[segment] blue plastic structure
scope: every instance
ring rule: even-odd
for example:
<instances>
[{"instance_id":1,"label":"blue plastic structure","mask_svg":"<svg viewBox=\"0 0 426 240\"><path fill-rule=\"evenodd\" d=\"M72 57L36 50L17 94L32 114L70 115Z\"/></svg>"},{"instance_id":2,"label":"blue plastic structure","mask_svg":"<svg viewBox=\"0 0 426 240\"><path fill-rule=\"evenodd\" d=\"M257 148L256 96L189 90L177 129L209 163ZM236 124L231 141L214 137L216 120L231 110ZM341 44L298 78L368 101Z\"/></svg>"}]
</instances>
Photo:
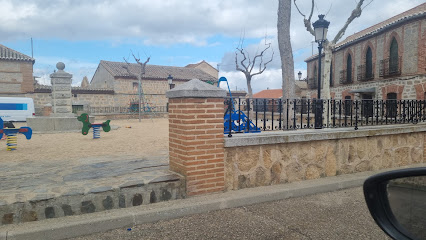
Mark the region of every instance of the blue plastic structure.
<instances>
[{"instance_id":1,"label":"blue plastic structure","mask_svg":"<svg viewBox=\"0 0 426 240\"><path fill-rule=\"evenodd\" d=\"M236 109L234 105L232 96L230 88L227 80L225 77L221 77L218 81L217 87L219 87L221 82L226 82L230 96L229 102L230 100L232 103L232 109L229 108L229 104L225 113L224 118L224 134L228 134L232 131L236 132L253 133L261 132L260 128L259 128L247 117L245 113L241 111ZM231 130L230 132L230 128L231 126ZM230 123L231 120L231 125Z\"/></svg>"}]
</instances>

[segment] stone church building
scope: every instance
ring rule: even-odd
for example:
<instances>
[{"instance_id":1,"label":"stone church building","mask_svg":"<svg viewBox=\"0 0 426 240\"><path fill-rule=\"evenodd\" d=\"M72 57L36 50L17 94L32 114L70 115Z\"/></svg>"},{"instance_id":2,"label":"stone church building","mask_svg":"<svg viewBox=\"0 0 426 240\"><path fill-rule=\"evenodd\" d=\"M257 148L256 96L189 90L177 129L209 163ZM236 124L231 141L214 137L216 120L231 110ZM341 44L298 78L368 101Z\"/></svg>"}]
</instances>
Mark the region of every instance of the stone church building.
<instances>
[{"instance_id":1,"label":"stone church building","mask_svg":"<svg viewBox=\"0 0 426 240\"><path fill-rule=\"evenodd\" d=\"M337 99L399 99L413 99L424 100L426 92L426 2L416 7L377 24L352 35L337 44L332 54L330 81L330 89L331 97ZM315 99L317 90L318 54L306 59L308 76L308 85L310 89L307 96ZM321 67L325 66L322 61Z\"/></svg>"}]
</instances>

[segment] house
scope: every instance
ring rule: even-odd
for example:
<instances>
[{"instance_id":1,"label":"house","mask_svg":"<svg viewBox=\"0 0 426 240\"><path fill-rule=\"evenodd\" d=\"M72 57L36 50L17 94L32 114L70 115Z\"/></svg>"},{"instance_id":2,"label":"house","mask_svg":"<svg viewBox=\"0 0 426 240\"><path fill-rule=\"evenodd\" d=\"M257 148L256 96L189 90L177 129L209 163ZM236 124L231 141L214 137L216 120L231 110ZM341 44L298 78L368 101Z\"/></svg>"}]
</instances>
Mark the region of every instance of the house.
<instances>
[{"instance_id":1,"label":"house","mask_svg":"<svg viewBox=\"0 0 426 240\"><path fill-rule=\"evenodd\" d=\"M0 96L13 96L22 97L23 94L34 91L33 81L34 83L33 74L33 65L35 61L33 58L0 44Z\"/></svg>"},{"instance_id":2,"label":"house","mask_svg":"<svg viewBox=\"0 0 426 240\"><path fill-rule=\"evenodd\" d=\"M218 78L218 73L219 71L215 68L210 65L210 64L203 60L199 63L195 64L189 64L186 66L184 67L190 68L194 68L202 70L207 73L216 78L217 80Z\"/></svg>"},{"instance_id":3,"label":"house","mask_svg":"<svg viewBox=\"0 0 426 240\"><path fill-rule=\"evenodd\" d=\"M193 79L197 79L214 84L217 84L217 78L198 68L187 67L161 66L146 64L145 75L141 78L145 104L152 106L162 107L167 105L167 100L165 93L175 85L179 85ZM90 88L112 89L115 92L113 106L117 107L122 106L128 106L138 102L138 80L132 74L140 71L140 66L135 63L131 63L129 69L131 74L124 68L128 64L124 62L114 62L101 60L95 73L90 83ZM170 75L173 79L173 84L169 87L168 78Z\"/></svg>"},{"instance_id":4,"label":"house","mask_svg":"<svg viewBox=\"0 0 426 240\"><path fill-rule=\"evenodd\" d=\"M416 7L347 37L346 39L338 43L332 53L332 58L330 80L330 89L331 97L337 99L396 99L425 99L426 87L426 2ZM307 66L309 90L306 95L311 98L316 98L317 86L317 73L318 55L314 55L305 60Z\"/></svg>"}]
</instances>

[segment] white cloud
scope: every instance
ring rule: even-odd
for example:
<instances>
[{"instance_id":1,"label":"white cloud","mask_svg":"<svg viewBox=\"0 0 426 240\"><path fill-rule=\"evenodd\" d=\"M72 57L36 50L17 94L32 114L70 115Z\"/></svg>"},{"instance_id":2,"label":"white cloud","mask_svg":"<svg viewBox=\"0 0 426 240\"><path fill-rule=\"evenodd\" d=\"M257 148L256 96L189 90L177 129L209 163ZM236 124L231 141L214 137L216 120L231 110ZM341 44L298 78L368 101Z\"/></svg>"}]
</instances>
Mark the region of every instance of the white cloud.
<instances>
[{"instance_id":1,"label":"white cloud","mask_svg":"<svg viewBox=\"0 0 426 240\"><path fill-rule=\"evenodd\" d=\"M37 58L37 66L39 67L34 68L34 72L33 75L40 78L37 78L40 84L47 85L51 85L50 79L49 75L53 73L56 68L56 63L61 62L65 63L65 67L64 71L65 71L73 75L72 80L72 86L79 86L84 76L87 76L90 81L99 63L86 62L82 60L74 59L68 59L63 57L49 56L41 56Z\"/></svg>"}]
</instances>

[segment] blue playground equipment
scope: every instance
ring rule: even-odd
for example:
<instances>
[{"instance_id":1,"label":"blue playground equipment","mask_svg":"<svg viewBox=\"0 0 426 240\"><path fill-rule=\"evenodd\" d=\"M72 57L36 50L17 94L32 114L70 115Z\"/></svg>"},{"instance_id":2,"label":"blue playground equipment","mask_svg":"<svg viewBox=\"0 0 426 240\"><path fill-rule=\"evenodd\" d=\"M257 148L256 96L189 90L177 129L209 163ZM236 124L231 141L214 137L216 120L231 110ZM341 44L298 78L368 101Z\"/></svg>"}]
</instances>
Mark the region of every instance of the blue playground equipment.
<instances>
[{"instance_id":1,"label":"blue playground equipment","mask_svg":"<svg viewBox=\"0 0 426 240\"><path fill-rule=\"evenodd\" d=\"M24 135L25 135L26 139L31 139L32 133L32 129L28 127L14 128L4 128L4 123L1 117L0 118L0 139L2 138L4 133L6 136L6 143L7 147L6 150L9 151L13 151L17 149L17 134L20 133Z\"/></svg>"},{"instance_id":2,"label":"blue playground equipment","mask_svg":"<svg viewBox=\"0 0 426 240\"><path fill-rule=\"evenodd\" d=\"M251 133L256 133L261 132L260 128L259 128L247 117L245 113L235 108L231 92L228 81L225 77L220 77L218 81L217 87L220 87L220 83L222 82L226 82L230 96L230 98L231 99L227 100L233 102L228 104L228 107L224 115L224 134L229 134L232 132L230 131L238 132Z\"/></svg>"}]
</instances>

